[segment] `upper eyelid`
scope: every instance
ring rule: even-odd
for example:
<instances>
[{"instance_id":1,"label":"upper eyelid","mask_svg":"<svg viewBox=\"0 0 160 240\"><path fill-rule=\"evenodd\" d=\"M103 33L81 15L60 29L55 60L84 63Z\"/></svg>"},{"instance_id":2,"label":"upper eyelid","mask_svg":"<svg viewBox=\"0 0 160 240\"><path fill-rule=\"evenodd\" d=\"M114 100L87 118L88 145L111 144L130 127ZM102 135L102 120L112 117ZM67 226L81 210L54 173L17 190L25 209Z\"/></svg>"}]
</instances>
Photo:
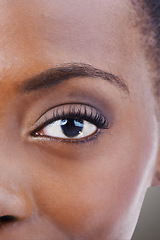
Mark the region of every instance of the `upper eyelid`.
<instances>
[{"instance_id":1,"label":"upper eyelid","mask_svg":"<svg viewBox=\"0 0 160 240\"><path fill-rule=\"evenodd\" d=\"M63 110L64 112L64 113L69 112L71 113L71 109L72 105L75 111L76 110L75 106L79 106L80 108L79 107L78 111L85 107L92 109L94 109L100 112L99 110L94 107L87 104L73 103L70 104L69 102L68 104L64 104L53 107L49 109L45 112L42 114L41 115L35 122L36 123L41 122L41 118L42 119L45 117L44 121L45 120L46 120L50 118L51 120L51 118L55 118L56 120L59 119L59 115L60 117L63 116ZM60 108L64 108L60 110L62 110L61 114L58 113L60 112L58 112ZM49 115L52 113L56 113L56 116L55 114L51 116ZM65 106L67 109L67 105L68 107L67 111L65 111Z\"/></svg>"},{"instance_id":2,"label":"upper eyelid","mask_svg":"<svg viewBox=\"0 0 160 240\"><path fill-rule=\"evenodd\" d=\"M71 103L66 103L52 107L48 109L39 116L41 117L37 117L39 118L35 121L35 123L39 121L42 117L51 111L53 111L55 109L69 105L68 106L74 105L85 106L96 109L96 108L90 105L91 104L80 103L74 102L76 103L73 102Z\"/></svg>"}]
</instances>

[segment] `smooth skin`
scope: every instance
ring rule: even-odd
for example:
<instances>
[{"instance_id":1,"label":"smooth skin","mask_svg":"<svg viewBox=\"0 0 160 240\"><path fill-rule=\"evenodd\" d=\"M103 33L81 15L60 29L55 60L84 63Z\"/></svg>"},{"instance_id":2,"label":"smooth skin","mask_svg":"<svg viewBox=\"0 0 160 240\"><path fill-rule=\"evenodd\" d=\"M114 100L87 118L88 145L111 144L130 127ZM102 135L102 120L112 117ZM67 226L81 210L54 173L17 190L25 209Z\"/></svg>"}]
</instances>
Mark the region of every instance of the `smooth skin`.
<instances>
[{"instance_id":1,"label":"smooth skin","mask_svg":"<svg viewBox=\"0 0 160 240\"><path fill-rule=\"evenodd\" d=\"M66 0L0 0L0 123L0 221L0 239L9 240L129 240L133 233L147 187L154 185L155 168L158 158L159 136L158 118L156 114L156 100L152 90L152 72L144 50L140 31L136 25L136 15L130 0ZM37 120L50 109L54 109L58 106L75 103L95 107L109 120L109 127L98 132L96 136L88 141L64 141L42 136L36 136L31 134L35 128ZM45 71L73 63L89 65L120 77L127 87L128 92L117 85L98 77L73 77L57 85L36 90L18 92L19 88L30 79ZM4 222L2 217L7 215L14 216L12 220Z\"/></svg>"}]
</instances>

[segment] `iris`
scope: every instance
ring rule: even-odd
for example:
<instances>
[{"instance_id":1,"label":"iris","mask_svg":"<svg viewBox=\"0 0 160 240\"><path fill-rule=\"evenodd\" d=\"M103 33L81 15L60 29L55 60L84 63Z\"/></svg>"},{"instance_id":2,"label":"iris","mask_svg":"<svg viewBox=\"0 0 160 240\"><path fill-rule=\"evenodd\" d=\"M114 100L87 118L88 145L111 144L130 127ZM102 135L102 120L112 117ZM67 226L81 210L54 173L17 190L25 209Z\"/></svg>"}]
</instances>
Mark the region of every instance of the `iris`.
<instances>
[{"instance_id":1,"label":"iris","mask_svg":"<svg viewBox=\"0 0 160 240\"><path fill-rule=\"evenodd\" d=\"M79 135L82 131L84 126L83 120L82 119L68 118L70 119L65 119L61 120L61 128L64 134L68 137L75 137Z\"/></svg>"}]
</instances>

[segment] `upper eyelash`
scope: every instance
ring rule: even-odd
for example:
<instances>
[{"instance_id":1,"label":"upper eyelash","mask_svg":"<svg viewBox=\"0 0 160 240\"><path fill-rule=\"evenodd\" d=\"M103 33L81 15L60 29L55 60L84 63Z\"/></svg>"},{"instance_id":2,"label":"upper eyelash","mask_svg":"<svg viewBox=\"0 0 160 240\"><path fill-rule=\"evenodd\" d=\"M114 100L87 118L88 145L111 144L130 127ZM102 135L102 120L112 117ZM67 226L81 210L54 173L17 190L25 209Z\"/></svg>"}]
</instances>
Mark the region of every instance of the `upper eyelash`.
<instances>
[{"instance_id":1,"label":"upper eyelash","mask_svg":"<svg viewBox=\"0 0 160 240\"><path fill-rule=\"evenodd\" d=\"M99 110L95 109L96 114L93 118L93 107L82 105L81 104L77 112L75 109L75 105L70 105L69 108L68 112L65 113L64 110L60 113L59 114L59 109L57 106L56 112L57 113L53 112L53 117L54 121L58 120L59 119L66 118L70 118L74 117L79 118L84 118L84 120L90 121L92 123L96 125L98 125L99 128L103 128L105 126L107 129L108 127L108 122L106 118L101 114ZM88 113L87 108L87 107L90 108L91 112L90 114ZM82 106L84 111L83 113L82 108Z\"/></svg>"},{"instance_id":2,"label":"upper eyelash","mask_svg":"<svg viewBox=\"0 0 160 240\"><path fill-rule=\"evenodd\" d=\"M45 121L40 124L41 125L37 127L36 130L33 131L31 135L34 135L35 133L54 121L66 118L74 118L72 117L78 118L82 118L87 121L97 126L98 128L103 129L107 129L110 127L109 124L109 120L97 109L91 106L87 106L82 104L70 104L66 112L64 109L65 105L57 107L55 111L53 108L52 117L47 120L45 118ZM79 106L76 110L76 106L79 105Z\"/></svg>"}]
</instances>

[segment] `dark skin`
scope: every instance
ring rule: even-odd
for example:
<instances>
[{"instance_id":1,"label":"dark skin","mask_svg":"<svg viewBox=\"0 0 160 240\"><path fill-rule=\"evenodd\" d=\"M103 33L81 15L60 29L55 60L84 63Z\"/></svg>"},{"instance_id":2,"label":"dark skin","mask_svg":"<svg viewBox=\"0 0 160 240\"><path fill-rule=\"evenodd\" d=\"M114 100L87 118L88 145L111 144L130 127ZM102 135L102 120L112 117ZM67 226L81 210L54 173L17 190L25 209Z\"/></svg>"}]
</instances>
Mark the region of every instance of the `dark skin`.
<instances>
[{"instance_id":1,"label":"dark skin","mask_svg":"<svg viewBox=\"0 0 160 240\"><path fill-rule=\"evenodd\" d=\"M44 0L38 1L0 0L0 69L1 73L0 92L0 127L1 131L0 140L0 212L1 218L0 239L23 240L27 239L36 240L91 240L130 239L135 227L146 189L154 184L157 169L159 141L158 131L159 127L156 112L156 101L152 89L152 74L142 44L139 30L134 23L136 16L129 0L86 1ZM62 118L69 118L69 111L76 113L81 111L81 120L85 120L82 133L74 137L65 137L59 124ZM101 126L90 121L92 109L92 117L103 116L106 121L101 122ZM45 125L44 122L54 117L58 117ZM12 216L5 222L3 216ZM62 71L66 71L66 75L62 77ZM56 77L59 81L55 82Z\"/></svg>"}]
</instances>

